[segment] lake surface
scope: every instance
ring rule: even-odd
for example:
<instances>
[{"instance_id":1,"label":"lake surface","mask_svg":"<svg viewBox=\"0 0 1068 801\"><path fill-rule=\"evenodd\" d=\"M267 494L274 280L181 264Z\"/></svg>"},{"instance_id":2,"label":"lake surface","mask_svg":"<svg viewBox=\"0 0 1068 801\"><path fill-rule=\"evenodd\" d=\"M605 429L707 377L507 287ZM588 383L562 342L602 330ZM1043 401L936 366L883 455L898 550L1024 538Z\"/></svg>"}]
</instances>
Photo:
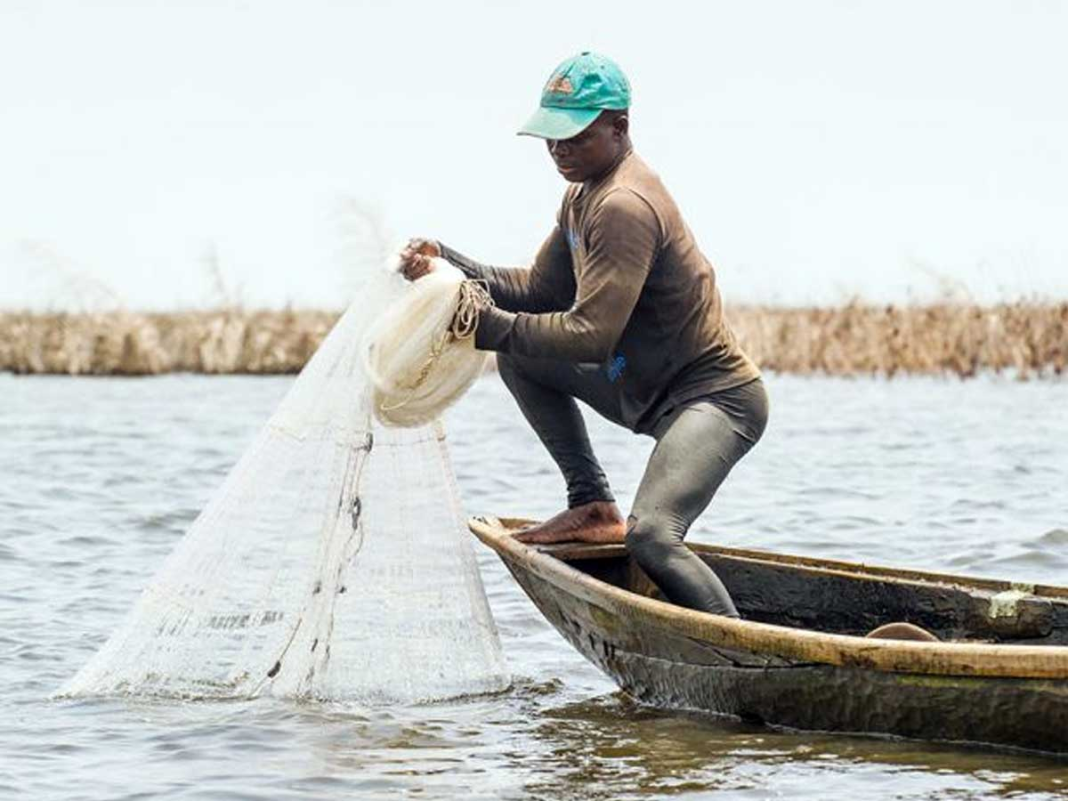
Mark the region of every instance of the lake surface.
<instances>
[{"instance_id":1,"label":"lake surface","mask_svg":"<svg viewBox=\"0 0 1068 801\"><path fill-rule=\"evenodd\" d=\"M0 377L0 798L65 799L515 798L743 798L1048 799L1068 796L1068 761L934 744L782 732L714 718L638 707L566 644L542 618L491 553L477 546L483 574L515 685L501 696L414 707L368 709L268 700L226 703L45 700L107 637L288 388L292 378L173 376L145 379ZM1068 382L1017 383L1008 378L859 380L769 376L773 415L763 442L739 465L690 536L693 540L1046 583L1068 584ZM467 512L541 517L559 510L564 484L495 376L480 382L446 420L451 451ZM631 498L653 442L591 418L592 439L624 506Z\"/></svg>"}]
</instances>

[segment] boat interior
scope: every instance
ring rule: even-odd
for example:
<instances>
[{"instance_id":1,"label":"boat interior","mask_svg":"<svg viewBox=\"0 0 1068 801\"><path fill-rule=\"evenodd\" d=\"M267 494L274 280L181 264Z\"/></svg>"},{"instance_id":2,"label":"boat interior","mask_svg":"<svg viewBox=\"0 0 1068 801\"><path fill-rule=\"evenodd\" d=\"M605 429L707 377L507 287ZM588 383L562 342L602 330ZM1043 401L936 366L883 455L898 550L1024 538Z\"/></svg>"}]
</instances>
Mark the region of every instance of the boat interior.
<instances>
[{"instance_id":1,"label":"boat interior","mask_svg":"<svg viewBox=\"0 0 1068 801\"><path fill-rule=\"evenodd\" d=\"M690 545L724 582L744 619L831 633L862 636L885 624L901 622L915 624L943 641L1062 646L1068 644L1068 588L1012 584L1006 582L878 567L747 550ZM538 549L597 579L638 595L669 602L621 545L591 545L567 543Z\"/></svg>"}]
</instances>

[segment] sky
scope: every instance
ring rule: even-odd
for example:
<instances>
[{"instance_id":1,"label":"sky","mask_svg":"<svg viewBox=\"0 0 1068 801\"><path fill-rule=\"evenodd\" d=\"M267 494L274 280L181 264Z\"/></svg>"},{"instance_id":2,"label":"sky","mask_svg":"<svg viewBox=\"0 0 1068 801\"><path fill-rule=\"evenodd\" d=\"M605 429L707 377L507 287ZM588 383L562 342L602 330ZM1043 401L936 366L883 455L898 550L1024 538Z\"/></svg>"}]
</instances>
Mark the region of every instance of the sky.
<instances>
[{"instance_id":1,"label":"sky","mask_svg":"<svg viewBox=\"0 0 1068 801\"><path fill-rule=\"evenodd\" d=\"M934 300L947 295L979 302L1068 296L1068 2L752 0L748 2L437 2L0 0L0 309L176 309L236 302L251 307L342 307L351 301L357 275L408 236L430 236L487 263L525 265L551 228L564 186L540 142L514 133L538 103L541 87L558 61L582 49L602 52L620 63L633 85L632 132L635 148L663 179L716 271L727 303L834 304L856 297L878 303Z\"/></svg>"}]
</instances>

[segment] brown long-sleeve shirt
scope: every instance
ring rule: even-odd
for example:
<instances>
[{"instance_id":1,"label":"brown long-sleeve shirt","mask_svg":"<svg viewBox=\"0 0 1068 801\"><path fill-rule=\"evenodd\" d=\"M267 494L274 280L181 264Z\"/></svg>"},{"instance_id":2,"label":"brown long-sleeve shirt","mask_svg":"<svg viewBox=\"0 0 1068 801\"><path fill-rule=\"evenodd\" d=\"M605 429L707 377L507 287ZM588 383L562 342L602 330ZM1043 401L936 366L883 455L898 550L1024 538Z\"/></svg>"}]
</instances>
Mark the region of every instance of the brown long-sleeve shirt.
<instances>
[{"instance_id":1,"label":"brown long-sleeve shirt","mask_svg":"<svg viewBox=\"0 0 1068 801\"><path fill-rule=\"evenodd\" d=\"M624 421L635 431L649 431L662 414L678 404L752 381L760 372L739 347L725 319L713 268L701 253L678 208L657 175L632 151L607 175L594 183L568 186L556 226L541 247L531 268L514 269L482 266L443 246L444 256L471 277L485 280L497 307L483 310L476 334L476 347L524 356L603 364L605 380L619 384Z\"/></svg>"}]
</instances>

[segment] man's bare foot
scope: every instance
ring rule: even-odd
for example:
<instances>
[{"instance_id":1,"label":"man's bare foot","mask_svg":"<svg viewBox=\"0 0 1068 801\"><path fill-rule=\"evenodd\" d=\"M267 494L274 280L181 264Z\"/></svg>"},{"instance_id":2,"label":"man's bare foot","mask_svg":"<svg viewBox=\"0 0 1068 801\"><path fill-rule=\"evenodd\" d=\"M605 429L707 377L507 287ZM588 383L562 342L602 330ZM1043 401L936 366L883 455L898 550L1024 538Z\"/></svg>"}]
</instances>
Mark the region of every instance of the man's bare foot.
<instances>
[{"instance_id":1,"label":"man's bare foot","mask_svg":"<svg viewBox=\"0 0 1068 801\"><path fill-rule=\"evenodd\" d=\"M589 503L566 510L541 523L523 530L515 535L515 539L526 544L548 544L560 542L615 543L624 543L626 530L623 516L615 503L599 501Z\"/></svg>"}]
</instances>

